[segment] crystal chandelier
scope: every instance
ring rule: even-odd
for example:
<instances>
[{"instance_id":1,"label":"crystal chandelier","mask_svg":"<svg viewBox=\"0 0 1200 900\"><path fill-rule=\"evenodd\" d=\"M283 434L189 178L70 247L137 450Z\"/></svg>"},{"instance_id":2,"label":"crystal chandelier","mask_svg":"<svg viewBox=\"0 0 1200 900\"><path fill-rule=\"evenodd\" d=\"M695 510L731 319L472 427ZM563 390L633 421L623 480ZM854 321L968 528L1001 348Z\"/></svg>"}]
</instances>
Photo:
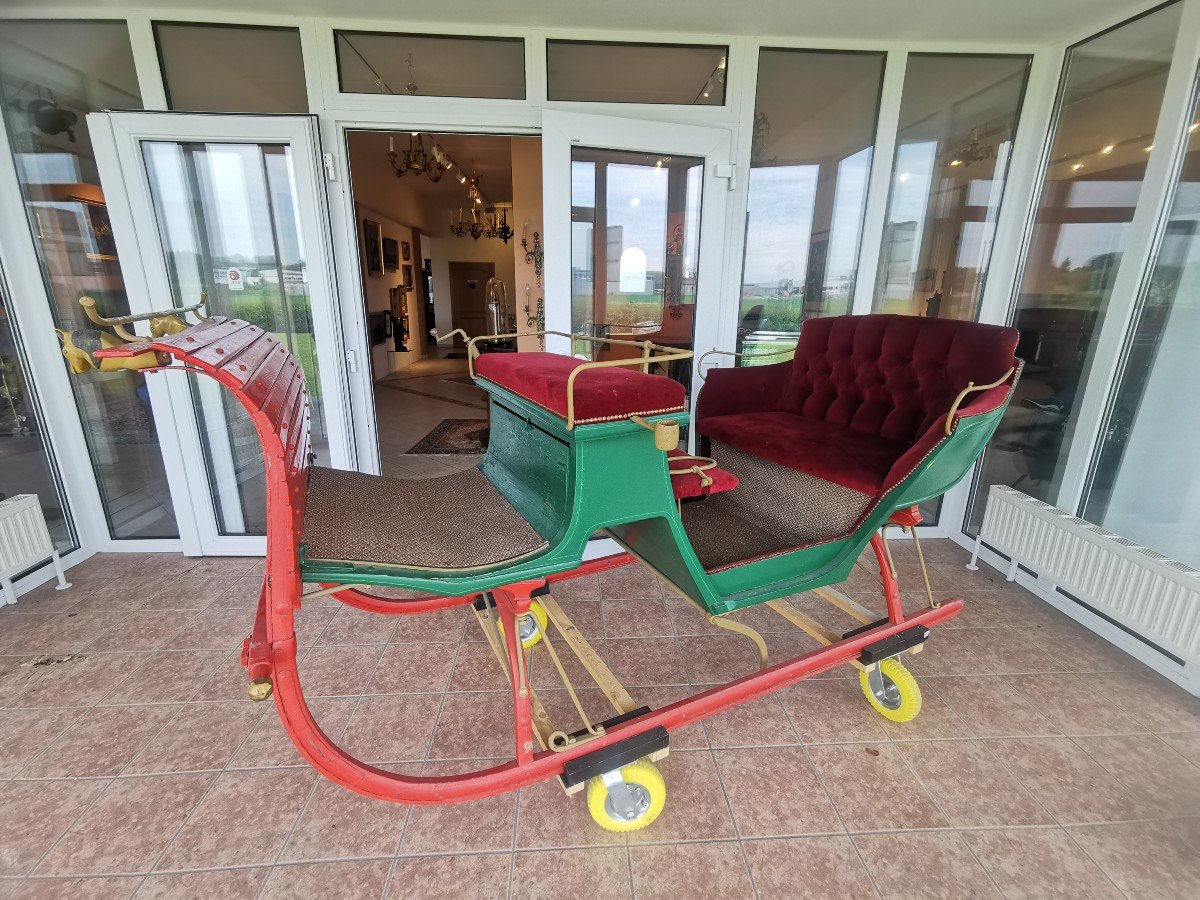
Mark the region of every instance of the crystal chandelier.
<instances>
[{"instance_id":1,"label":"crystal chandelier","mask_svg":"<svg viewBox=\"0 0 1200 900\"><path fill-rule=\"evenodd\" d=\"M433 183L439 182L448 167L447 158L442 150L431 137L432 151L426 152L421 133L413 132L410 136L409 145L402 156L396 152L393 137L389 136L389 145L388 160L397 178L412 172L417 176L425 175Z\"/></svg>"},{"instance_id":2,"label":"crystal chandelier","mask_svg":"<svg viewBox=\"0 0 1200 900\"><path fill-rule=\"evenodd\" d=\"M955 167L968 167L974 163L996 158L997 154L996 148L979 140L977 128L972 128L966 143L951 151L944 157L946 166Z\"/></svg>"},{"instance_id":3,"label":"crystal chandelier","mask_svg":"<svg viewBox=\"0 0 1200 900\"><path fill-rule=\"evenodd\" d=\"M506 245L515 233L507 221L507 209L501 209L481 214L477 208L472 208L470 218L465 215L464 210L460 208L457 219L452 220L450 228L452 234L457 237L470 237L477 242L481 238L498 238Z\"/></svg>"}]
</instances>

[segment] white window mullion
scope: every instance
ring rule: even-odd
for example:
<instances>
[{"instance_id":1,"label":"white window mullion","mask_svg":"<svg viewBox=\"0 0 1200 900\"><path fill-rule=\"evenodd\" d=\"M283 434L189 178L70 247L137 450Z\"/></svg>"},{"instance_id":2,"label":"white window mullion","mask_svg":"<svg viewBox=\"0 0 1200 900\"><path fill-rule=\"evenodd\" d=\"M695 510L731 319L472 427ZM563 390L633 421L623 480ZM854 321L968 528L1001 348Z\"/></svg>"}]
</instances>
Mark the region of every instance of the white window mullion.
<instances>
[{"instance_id":1,"label":"white window mullion","mask_svg":"<svg viewBox=\"0 0 1200 900\"><path fill-rule=\"evenodd\" d=\"M1007 324L1019 284L1027 242L1035 220L1051 139L1059 83L1061 79L1065 48L1061 46L1034 53L1016 132L1008 174L999 212L992 251L977 321L993 324Z\"/></svg>"},{"instance_id":2,"label":"white window mullion","mask_svg":"<svg viewBox=\"0 0 1200 900\"><path fill-rule=\"evenodd\" d=\"M748 220L747 211L749 192L748 188L752 158L760 44L755 40L744 38L731 40L726 72L727 102L732 106L737 122L733 136L735 177L726 212L723 279L717 349L736 351L737 330L741 316L741 291ZM714 348L696 347L698 354Z\"/></svg>"},{"instance_id":3,"label":"white window mullion","mask_svg":"<svg viewBox=\"0 0 1200 900\"><path fill-rule=\"evenodd\" d=\"M162 71L151 19L147 14L140 12L130 12L126 18L130 42L143 110L168 110L168 105L165 86L165 77Z\"/></svg>"},{"instance_id":4,"label":"white window mullion","mask_svg":"<svg viewBox=\"0 0 1200 900\"><path fill-rule=\"evenodd\" d=\"M881 94L858 263L852 309L853 314L866 314L872 311L882 241L886 218L905 73L908 55L907 50L894 50L888 52Z\"/></svg>"},{"instance_id":5,"label":"white window mullion","mask_svg":"<svg viewBox=\"0 0 1200 900\"><path fill-rule=\"evenodd\" d=\"M1132 324L1173 193L1174 184L1192 120L1197 68L1200 57L1200 0L1185 0L1154 139L1157 152L1150 153L1140 194L1128 231L1128 239L1092 352L1075 426L1056 503L1059 508L1074 513L1080 504L1114 382L1118 376L1121 351Z\"/></svg>"}]
</instances>

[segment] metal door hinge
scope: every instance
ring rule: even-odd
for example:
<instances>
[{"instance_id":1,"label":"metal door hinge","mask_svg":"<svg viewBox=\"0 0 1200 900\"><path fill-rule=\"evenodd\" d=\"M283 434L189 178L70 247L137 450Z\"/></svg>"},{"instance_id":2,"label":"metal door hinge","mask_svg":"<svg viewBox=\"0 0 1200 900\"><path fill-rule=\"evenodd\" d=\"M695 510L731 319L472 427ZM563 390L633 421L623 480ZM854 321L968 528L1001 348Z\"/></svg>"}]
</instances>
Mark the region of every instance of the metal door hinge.
<instances>
[{"instance_id":1,"label":"metal door hinge","mask_svg":"<svg viewBox=\"0 0 1200 900\"><path fill-rule=\"evenodd\" d=\"M346 351L346 359L348 367L351 373L358 373L358 368L357 355L355 351Z\"/></svg>"},{"instance_id":2,"label":"metal door hinge","mask_svg":"<svg viewBox=\"0 0 1200 900\"><path fill-rule=\"evenodd\" d=\"M335 165L335 159L333 153L325 153L323 156L323 161L326 174L327 180L337 182L337 175Z\"/></svg>"},{"instance_id":3,"label":"metal door hinge","mask_svg":"<svg viewBox=\"0 0 1200 900\"><path fill-rule=\"evenodd\" d=\"M719 164L714 167L714 177L728 179L728 190L733 191L736 186L736 165L731 163L729 164Z\"/></svg>"}]
</instances>

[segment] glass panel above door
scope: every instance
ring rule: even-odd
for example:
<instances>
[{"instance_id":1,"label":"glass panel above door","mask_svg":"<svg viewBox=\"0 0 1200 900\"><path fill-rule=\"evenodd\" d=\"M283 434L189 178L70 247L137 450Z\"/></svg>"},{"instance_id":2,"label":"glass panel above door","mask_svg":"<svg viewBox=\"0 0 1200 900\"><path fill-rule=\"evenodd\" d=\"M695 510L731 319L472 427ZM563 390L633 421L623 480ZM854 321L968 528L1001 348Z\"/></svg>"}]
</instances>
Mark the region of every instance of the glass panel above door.
<instances>
[{"instance_id":1,"label":"glass panel above door","mask_svg":"<svg viewBox=\"0 0 1200 900\"><path fill-rule=\"evenodd\" d=\"M972 500L967 532L977 534L991 484L1006 484L1055 505L1077 421L1078 405L1123 254L1151 152L1171 152L1171 148L1155 148L1153 143L1179 23L1181 3L1148 14L1072 48L1068 54L1052 141L1033 230L1027 245L1012 324L1021 332L1018 353L1026 365L1017 393L984 458Z\"/></svg>"},{"instance_id":2,"label":"glass panel above door","mask_svg":"<svg viewBox=\"0 0 1200 900\"><path fill-rule=\"evenodd\" d=\"M355 31L336 31L335 40L340 90L344 93L506 99L524 99L526 95L525 80L525 46L522 38L437 35Z\"/></svg>"},{"instance_id":3,"label":"glass panel above door","mask_svg":"<svg viewBox=\"0 0 1200 900\"><path fill-rule=\"evenodd\" d=\"M95 362L90 353L115 336L89 320L79 302L84 295L94 298L99 316L118 317L131 313L97 169L86 113L103 108L138 109L142 106L128 33L123 22L8 21L0 32L0 109L5 119L21 190L60 339L77 348L70 384L111 537L115 539L174 538L179 536L158 435L151 412L145 374Z\"/></svg>"},{"instance_id":4,"label":"glass panel above door","mask_svg":"<svg viewBox=\"0 0 1200 900\"><path fill-rule=\"evenodd\" d=\"M975 320L990 258L993 238L1030 61L1026 56L911 54L907 60L888 210L875 285L874 311Z\"/></svg>"},{"instance_id":5,"label":"glass panel above door","mask_svg":"<svg viewBox=\"0 0 1200 900\"><path fill-rule=\"evenodd\" d=\"M312 445L320 462L329 459L313 328L303 236L298 210L291 148L285 145L246 143L188 143L145 140L141 146L175 306L191 306L205 293L208 314L240 318L274 333L301 362L312 410ZM261 450L250 418L230 394L209 378L191 379L193 401L219 532L223 535L265 535L265 482Z\"/></svg>"},{"instance_id":6,"label":"glass panel above door","mask_svg":"<svg viewBox=\"0 0 1200 900\"><path fill-rule=\"evenodd\" d=\"M718 106L724 105L726 93L725 79L728 57L728 46L604 42L593 41L547 40L547 94L550 101L566 101Z\"/></svg>"},{"instance_id":7,"label":"glass panel above door","mask_svg":"<svg viewBox=\"0 0 1200 900\"><path fill-rule=\"evenodd\" d=\"M258 113L306 114L309 110L300 35L297 28L171 22L155 22L153 27L170 110ZM220 65L212 65L215 59L220 59Z\"/></svg>"},{"instance_id":8,"label":"glass panel above door","mask_svg":"<svg viewBox=\"0 0 1200 900\"><path fill-rule=\"evenodd\" d=\"M885 54L768 49L760 51L749 189L746 241L738 330L738 351L764 353L793 347L802 321L809 317L848 314L854 289L885 58Z\"/></svg>"},{"instance_id":9,"label":"glass panel above door","mask_svg":"<svg viewBox=\"0 0 1200 900\"><path fill-rule=\"evenodd\" d=\"M656 343L681 349L692 349L695 320L703 158L573 147L572 152L572 331L579 335ZM578 342L575 351L601 360L641 354L638 348ZM690 365L681 360L671 375L686 384L690 383Z\"/></svg>"}]
</instances>

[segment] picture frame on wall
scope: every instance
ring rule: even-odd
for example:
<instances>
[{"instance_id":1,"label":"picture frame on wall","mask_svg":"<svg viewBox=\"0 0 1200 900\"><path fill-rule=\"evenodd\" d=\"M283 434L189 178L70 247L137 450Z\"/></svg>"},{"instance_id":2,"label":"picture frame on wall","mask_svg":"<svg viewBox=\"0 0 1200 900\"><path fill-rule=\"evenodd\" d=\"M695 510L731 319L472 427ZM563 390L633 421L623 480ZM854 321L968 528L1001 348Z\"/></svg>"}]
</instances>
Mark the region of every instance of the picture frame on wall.
<instances>
[{"instance_id":1,"label":"picture frame on wall","mask_svg":"<svg viewBox=\"0 0 1200 900\"><path fill-rule=\"evenodd\" d=\"M382 253L384 270L387 272L396 272L399 268L399 241L389 238L383 238L382 243Z\"/></svg>"},{"instance_id":2,"label":"picture frame on wall","mask_svg":"<svg viewBox=\"0 0 1200 900\"><path fill-rule=\"evenodd\" d=\"M407 241L402 241L401 244L403 261L407 262L411 261L411 244Z\"/></svg>"},{"instance_id":3,"label":"picture frame on wall","mask_svg":"<svg viewBox=\"0 0 1200 900\"><path fill-rule=\"evenodd\" d=\"M380 223L364 218L363 226L364 262L366 270L369 275L383 275L383 250L382 229Z\"/></svg>"},{"instance_id":4,"label":"picture frame on wall","mask_svg":"<svg viewBox=\"0 0 1200 900\"><path fill-rule=\"evenodd\" d=\"M414 286L414 282L413 267L410 265L403 265L403 281L404 287L408 290L412 290Z\"/></svg>"},{"instance_id":5,"label":"picture frame on wall","mask_svg":"<svg viewBox=\"0 0 1200 900\"><path fill-rule=\"evenodd\" d=\"M397 286L389 289L389 297L391 312L393 317L399 319L405 314L405 293L402 287Z\"/></svg>"}]
</instances>

